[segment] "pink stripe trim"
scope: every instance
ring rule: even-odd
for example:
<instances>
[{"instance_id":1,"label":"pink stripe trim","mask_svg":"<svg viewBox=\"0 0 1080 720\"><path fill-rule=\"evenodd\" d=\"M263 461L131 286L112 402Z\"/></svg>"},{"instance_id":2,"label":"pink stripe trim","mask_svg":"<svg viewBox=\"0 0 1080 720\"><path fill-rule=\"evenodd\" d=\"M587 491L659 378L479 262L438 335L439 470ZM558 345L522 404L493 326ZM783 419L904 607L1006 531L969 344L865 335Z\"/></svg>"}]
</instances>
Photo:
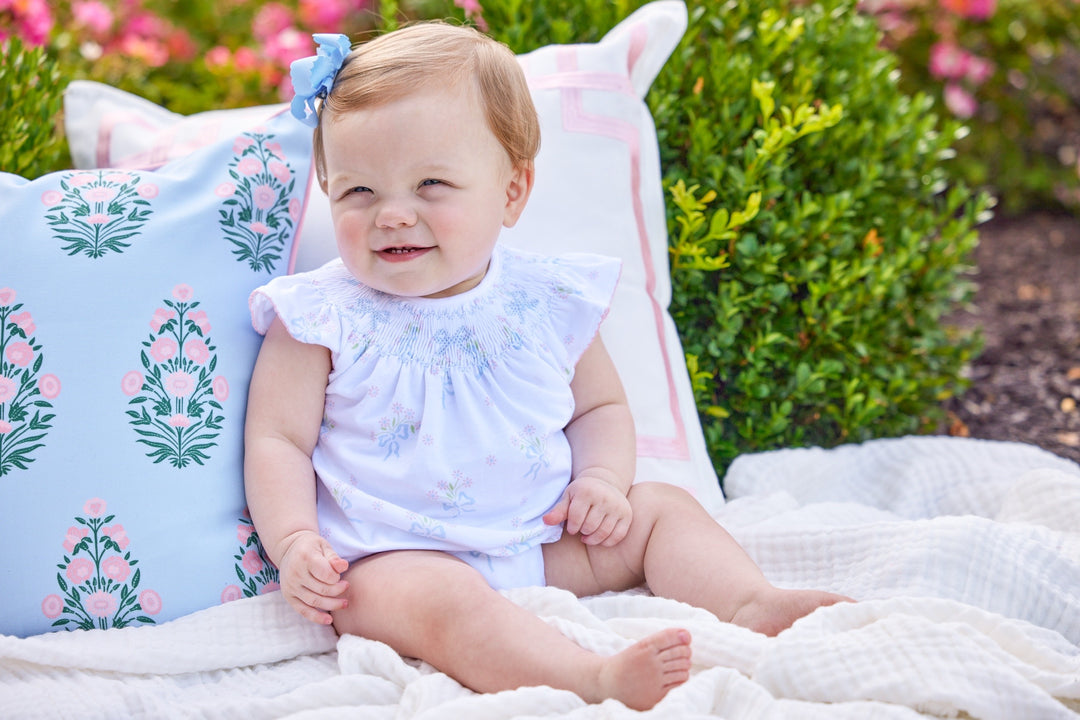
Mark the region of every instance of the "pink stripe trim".
<instances>
[{"instance_id":1,"label":"pink stripe trim","mask_svg":"<svg viewBox=\"0 0 1080 720\"><path fill-rule=\"evenodd\" d=\"M640 141L638 129L633 125L614 118L590 114L584 111L582 89L607 89L628 87L629 83L608 73L578 72L576 50L572 47L563 47L558 53L556 62L560 75L566 80L540 78L535 81L535 87L549 86L559 88L562 96L563 126L566 131L593 134L612 138L626 143L629 149L631 164L631 194L634 216L638 232L639 248L646 279L646 289L653 312L653 319L661 351L668 388L669 408L675 428L675 437L637 436L638 456L683 460L690 459L685 427L679 407L673 372L669 358L664 322L664 310L655 298L656 272L651 255L641 194Z\"/></svg>"}]
</instances>

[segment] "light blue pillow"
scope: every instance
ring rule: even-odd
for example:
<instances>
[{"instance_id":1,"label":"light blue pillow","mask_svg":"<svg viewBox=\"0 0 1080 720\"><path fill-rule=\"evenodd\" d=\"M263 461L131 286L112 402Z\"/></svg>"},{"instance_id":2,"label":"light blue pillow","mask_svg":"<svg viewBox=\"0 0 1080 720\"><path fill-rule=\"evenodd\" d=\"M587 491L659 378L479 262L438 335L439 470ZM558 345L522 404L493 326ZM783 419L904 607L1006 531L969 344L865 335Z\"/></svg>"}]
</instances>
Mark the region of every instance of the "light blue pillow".
<instances>
[{"instance_id":1,"label":"light blue pillow","mask_svg":"<svg viewBox=\"0 0 1080 720\"><path fill-rule=\"evenodd\" d=\"M245 508L242 478L243 428L248 382L260 339L251 326L246 299L253 288L289 270L310 181L310 131L285 114L153 170L78 170L53 174L31 181L0 173L0 633L22 636L59 629L104 628L156 624L218 603L276 588L276 571L266 563Z\"/></svg>"}]
</instances>

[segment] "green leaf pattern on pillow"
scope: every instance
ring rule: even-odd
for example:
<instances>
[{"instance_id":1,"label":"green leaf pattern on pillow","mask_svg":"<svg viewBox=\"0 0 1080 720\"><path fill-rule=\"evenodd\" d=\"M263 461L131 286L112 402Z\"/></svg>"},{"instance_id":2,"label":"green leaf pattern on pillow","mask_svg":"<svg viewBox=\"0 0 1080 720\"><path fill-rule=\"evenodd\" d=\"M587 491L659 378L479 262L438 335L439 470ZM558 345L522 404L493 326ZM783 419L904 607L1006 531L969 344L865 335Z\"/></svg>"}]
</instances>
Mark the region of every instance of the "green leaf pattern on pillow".
<instances>
[{"instance_id":1,"label":"green leaf pattern on pillow","mask_svg":"<svg viewBox=\"0 0 1080 720\"><path fill-rule=\"evenodd\" d=\"M63 544L64 553L56 578L60 593L45 596L41 608L46 617L55 620L52 625L69 629L96 629L121 628L136 624L157 624L151 616L162 610L162 599L156 591L140 587L142 579L137 561L128 549L130 541L122 524L114 523L115 515L106 515L106 502L94 497L84 504L83 515L73 518L77 525L68 528Z\"/></svg>"},{"instance_id":2,"label":"green leaf pattern on pillow","mask_svg":"<svg viewBox=\"0 0 1080 720\"><path fill-rule=\"evenodd\" d=\"M234 247L232 251L238 262L247 262L252 271L270 273L274 271L301 215L302 202L294 197L295 175L279 142L262 127L239 136L233 144L234 157L227 168L231 179L218 185L214 192L222 199L219 223L226 237Z\"/></svg>"},{"instance_id":3,"label":"green leaf pattern on pillow","mask_svg":"<svg viewBox=\"0 0 1080 720\"><path fill-rule=\"evenodd\" d=\"M153 313L150 324L152 330L140 354L142 369L129 371L121 380L121 389L130 397L128 415L141 443L150 447L148 455L156 464L167 461L177 469L188 467L192 462L201 465L209 458L208 451L215 446L224 419L222 403L229 397L229 385L224 375L215 375L218 357L209 335L211 327L207 314L193 298L194 292L190 286L180 283Z\"/></svg>"},{"instance_id":4,"label":"green leaf pattern on pillow","mask_svg":"<svg viewBox=\"0 0 1080 720\"><path fill-rule=\"evenodd\" d=\"M61 383L55 375L42 372L44 360L41 346L34 336L36 326L30 312L24 309L23 303L16 303L17 294L13 288L0 288L0 478L18 469L25 470L32 461L34 451L44 446L43 441L54 417L51 401L60 394Z\"/></svg>"},{"instance_id":5,"label":"green leaf pattern on pillow","mask_svg":"<svg viewBox=\"0 0 1080 720\"><path fill-rule=\"evenodd\" d=\"M246 597L254 597L280 589L278 570L269 560L246 508L244 515L238 519L237 535L240 545L233 557L236 562L235 571L239 584L231 584L226 587L221 596L222 603Z\"/></svg>"},{"instance_id":6,"label":"green leaf pattern on pillow","mask_svg":"<svg viewBox=\"0 0 1080 720\"><path fill-rule=\"evenodd\" d=\"M149 201L158 195L158 186L152 183L144 183L138 173L115 170L78 171L67 174L60 180L60 190L50 190L42 194L42 203L52 211L45 216L49 226L53 228L55 239L63 243L62 250L70 256L82 254L91 259L101 258L110 253L122 253L141 232L142 228L152 213Z\"/></svg>"}]
</instances>

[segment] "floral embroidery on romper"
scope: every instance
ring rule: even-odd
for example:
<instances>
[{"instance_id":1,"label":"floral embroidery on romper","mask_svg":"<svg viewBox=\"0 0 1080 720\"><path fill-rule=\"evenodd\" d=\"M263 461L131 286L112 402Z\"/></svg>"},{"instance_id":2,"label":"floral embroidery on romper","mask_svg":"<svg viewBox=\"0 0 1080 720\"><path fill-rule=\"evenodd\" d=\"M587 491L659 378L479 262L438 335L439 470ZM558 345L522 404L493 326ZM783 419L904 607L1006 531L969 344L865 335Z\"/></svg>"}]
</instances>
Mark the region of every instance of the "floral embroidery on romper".
<instances>
[{"instance_id":1,"label":"floral embroidery on romper","mask_svg":"<svg viewBox=\"0 0 1080 720\"><path fill-rule=\"evenodd\" d=\"M383 459L387 460L392 456L399 457L400 441L406 440L417 432L419 428L419 423L415 421L415 412L411 409L406 409L400 403L394 402L391 407L392 416L380 418L378 431L372 431L372 440L376 440L380 448L386 448L386 454Z\"/></svg>"},{"instance_id":2,"label":"floral embroidery on romper","mask_svg":"<svg viewBox=\"0 0 1080 720\"><path fill-rule=\"evenodd\" d=\"M452 474L453 481L440 480L437 484L437 489L428 492L428 498L441 503L443 510L449 512L451 517L459 517L462 513L475 511L475 499L463 491L473 485L472 479L465 476L461 470L455 470Z\"/></svg>"},{"instance_id":3,"label":"floral embroidery on romper","mask_svg":"<svg viewBox=\"0 0 1080 720\"><path fill-rule=\"evenodd\" d=\"M16 303L16 291L10 288L0 288L0 477L18 469L25 470L33 459L32 454L42 446L55 414L48 412L53 406L49 401L58 397L61 389L60 381L54 374L41 374L44 358L42 347L34 336L36 327L31 313L25 310L23 303Z\"/></svg>"},{"instance_id":4,"label":"floral embroidery on romper","mask_svg":"<svg viewBox=\"0 0 1080 720\"><path fill-rule=\"evenodd\" d=\"M116 515L106 515L106 502L94 497L84 504L83 515L73 518L78 525L69 527L63 545L65 552L56 577L61 594L50 594L42 601L42 610L47 618L57 618L51 626L72 629L97 629L122 628L136 623L157 624L150 616L158 614L163 607L160 595L150 588L138 591L141 581L141 573L128 548L130 541L122 525L113 523Z\"/></svg>"},{"instance_id":5,"label":"floral embroidery on romper","mask_svg":"<svg viewBox=\"0 0 1080 720\"><path fill-rule=\"evenodd\" d=\"M77 171L67 174L60 182L60 190L49 190L42 195L42 203L53 211L44 217L54 230L54 238L64 244L61 249L71 256L83 254L92 259L100 258L111 252L120 253L130 246L130 240L138 235L152 213L150 201L158 195L159 187L151 183L143 183L138 173L109 170L95 171Z\"/></svg>"},{"instance_id":6,"label":"floral embroidery on romper","mask_svg":"<svg viewBox=\"0 0 1080 720\"><path fill-rule=\"evenodd\" d=\"M215 190L216 195L224 199L221 205L219 223L226 237L234 245L233 253L239 262L247 262L251 270L273 272L301 216L301 201L293 195L295 187L294 171L288 163L280 143L273 140L274 136L256 129L237 138L233 147L234 156L229 165L228 172L233 181L220 183Z\"/></svg>"},{"instance_id":7,"label":"floral embroidery on romper","mask_svg":"<svg viewBox=\"0 0 1080 720\"><path fill-rule=\"evenodd\" d=\"M542 469L549 466L549 461L546 455L546 440L537 434L536 429L531 425L526 425L519 434L514 435L511 439L511 443L520 450L529 459L535 460L524 477L535 480Z\"/></svg>"},{"instance_id":8,"label":"floral embroidery on romper","mask_svg":"<svg viewBox=\"0 0 1080 720\"><path fill-rule=\"evenodd\" d=\"M234 567L240 584L227 586L222 593L220 602L224 603L244 597L253 597L275 591L279 588L279 573L276 567L269 561L249 514L245 508L243 516L238 519L237 534L240 546L233 558L237 561Z\"/></svg>"},{"instance_id":9,"label":"floral embroidery on romper","mask_svg":"<svg viewBox=\"0 0 1080 720\"><path fill-rule=\"evenodd\" d=\"M130 423L140 437L137 441L151 448L147 454L156 464L167 460L174 468L183 468L194 462L201 465L209 459L208 450L214 446L224 419L222 404L229 396L229 384L223 375L215 375L217 354L208 334L211 328L207 315L192 298L194 290L185 283L174 287L172 298L163 300L164 306L156 309L150 322L152 332L142 344L141 361L145 375L137 370L129 371L121 380L122 392L132 398L128 404L137 408L126 412Z\"/></svg>"}]
</instances>

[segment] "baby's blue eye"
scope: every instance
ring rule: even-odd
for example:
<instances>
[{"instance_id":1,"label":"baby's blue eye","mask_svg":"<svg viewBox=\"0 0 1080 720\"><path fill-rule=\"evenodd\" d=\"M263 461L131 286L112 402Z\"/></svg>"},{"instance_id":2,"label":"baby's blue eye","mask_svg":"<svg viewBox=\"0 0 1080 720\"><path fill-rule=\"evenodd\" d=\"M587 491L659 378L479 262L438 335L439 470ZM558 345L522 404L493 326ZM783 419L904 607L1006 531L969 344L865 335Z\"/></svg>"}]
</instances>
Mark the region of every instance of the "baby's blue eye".
<instances>
[{"instance_id":1,"label":"baby's blue eye","mask_svg":"<svg viewBox=\"0 0 1080 720\"><path fill-rule=\"evenodd\" d=\"M352 189L352 192L356 193L371 192L370 188L363 186L357 186Z\"/></svg>"},{"instance_id":2,"label":"baby's blue eye","mask_svg":"<svg viewBox=\"0 0 1080 720\"><path fill-rule=\"evenodd\" d=\"M421 182L421 187L442 184L442 181L435 179L427 179Z\"/></svg>"}]
</instances>

